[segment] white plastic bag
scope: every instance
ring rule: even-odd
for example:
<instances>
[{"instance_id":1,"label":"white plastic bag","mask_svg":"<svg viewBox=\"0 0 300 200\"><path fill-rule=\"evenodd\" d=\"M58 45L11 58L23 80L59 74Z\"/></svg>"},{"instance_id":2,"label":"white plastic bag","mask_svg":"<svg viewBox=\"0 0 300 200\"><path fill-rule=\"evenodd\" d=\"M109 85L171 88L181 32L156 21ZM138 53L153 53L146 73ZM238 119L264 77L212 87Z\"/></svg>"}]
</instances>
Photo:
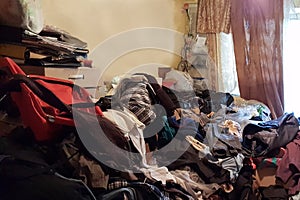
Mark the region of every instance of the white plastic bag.
<instances>
[{"instance_id":1,"label":"white plastic bag","mask_svg":"<svg viewBox=\"0 0 300 200\"><path fill-rule=\"evenodd\" d=\"M192 47L192 53L195 55L199 55L199 54L203 55L207 55L208 51L207 52L207 48L205 44L206 40L206 37L201 37L198 35L197 35L195 40L196 40Z\"/></svg>"},{"instance_id":2,"label":"white plastic bag","mask_svg":"<svg viewBox=\"0 0 300 200\"><path fill-rule=\"evenodd\" d=\"M39 0L1 0L0 3L0 25L4 25L9 26L21 28L36 33L40 33L43 28L44 24L44 20L42 11L41 6L41 1Z\"/></svg>"},{"instance_id":3,"label":"white plastic bag","mask_svg":"<svg viewBox=\"0 0 300 200\"><path fill-rule=\"evenodd\" d=\"M193 91L193 80L191 76L186 72L184 72L177 70L172 70L167 73L166 72L165 80L171 80L175 81L174 88L170 88L172 89L174 89L177 91Z\"/></svg>"}]
</instances>

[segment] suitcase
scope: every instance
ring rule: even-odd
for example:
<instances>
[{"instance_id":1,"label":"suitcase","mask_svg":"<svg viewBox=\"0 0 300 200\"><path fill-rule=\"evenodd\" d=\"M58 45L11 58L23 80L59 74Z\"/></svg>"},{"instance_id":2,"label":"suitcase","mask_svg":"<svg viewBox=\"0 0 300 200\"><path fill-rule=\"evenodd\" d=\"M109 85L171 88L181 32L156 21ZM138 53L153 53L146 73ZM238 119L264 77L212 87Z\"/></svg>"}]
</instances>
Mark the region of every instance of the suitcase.
<instances>
[{"instance_id":1,"label":"suitcase","mask_svg":"<svg viewBox=\"0 0 300 200\"><path fill-rule=\"evenodd\" d=\"M7 57L0 58L0 75L7 78L5 80L1 79L0 88L0 100L9 95L17 106L23 124L31 129L37 141L48 141L54 139L63 132L65 127L75 127L72 111L76 106L76 109L99 116L104 116L99 106L96 106L93 102L87 90L73 83L72 81L50 77L34 75L26 75L18 65L11 59Z\"/></svg>"}]
</instances>

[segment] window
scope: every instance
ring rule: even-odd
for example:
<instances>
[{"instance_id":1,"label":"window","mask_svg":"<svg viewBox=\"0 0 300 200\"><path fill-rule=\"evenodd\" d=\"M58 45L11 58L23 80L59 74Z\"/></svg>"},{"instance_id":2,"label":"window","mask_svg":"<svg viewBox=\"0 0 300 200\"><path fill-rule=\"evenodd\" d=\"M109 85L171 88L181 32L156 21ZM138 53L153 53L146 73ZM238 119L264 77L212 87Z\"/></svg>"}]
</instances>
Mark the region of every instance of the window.
<instances>
[{"instance_id":1,"label":"window","mask_svg":"<svg viewBox=\"0 0 300 200\"><path fill-rule=\"evenodd\" d=\"M221 66L219 70L218 71L219 86L219 90L223 92L228 92L235 95L239 95L239 91L237 74L235 60L234 52L234 48L232 34L230 33L231 34L220 33L219 35L218 33L219 40L220 52L220 58Z\"/></svg>"},{"instance_id":2,"label":"window","mask_svg":"<svg viewBox=\"0 0 300 200\"><path fill-rule=\"evenodd\" d=\"M299 54L300 50L300 8L293 8L293 6L286 9L289 13L285 13L285 21L283 41L283 58L284 92L285 108L285 112L294 112L295 116L300 116L300 105L299 92L299 88L300 62Z\"/></svg>"}]
</instances>

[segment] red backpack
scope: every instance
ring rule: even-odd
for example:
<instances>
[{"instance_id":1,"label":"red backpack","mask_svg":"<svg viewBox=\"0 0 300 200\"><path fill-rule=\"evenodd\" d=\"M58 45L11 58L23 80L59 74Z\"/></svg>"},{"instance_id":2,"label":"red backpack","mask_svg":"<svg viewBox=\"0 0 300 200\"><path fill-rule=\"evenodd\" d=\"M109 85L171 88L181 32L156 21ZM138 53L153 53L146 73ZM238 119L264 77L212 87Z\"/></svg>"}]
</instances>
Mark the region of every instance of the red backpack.
<instances>
[{"instance_id":1,"label":"red backpack","mask_svg":"<svg viewBox=\"0 0 300 200\"><path fill-rule=\"evenodd\" d=\"M29 127L32 131L36 140L39 141L47 141L53 139L64 131L66 126L75 127L72 113L72 109L75 107L88 113L95 113L96 115L103 116L101 109L93 103L89 93L83 88L75 84L71 81L67 80L50 77L34 75L26 75L20 67L11 59L6 57L0 59L0 75L4 74L8 79L0 84L0 101L6 95L10 94L13 101L14 101L18 108L23 125Z\"/></svg>"}]
</instances>

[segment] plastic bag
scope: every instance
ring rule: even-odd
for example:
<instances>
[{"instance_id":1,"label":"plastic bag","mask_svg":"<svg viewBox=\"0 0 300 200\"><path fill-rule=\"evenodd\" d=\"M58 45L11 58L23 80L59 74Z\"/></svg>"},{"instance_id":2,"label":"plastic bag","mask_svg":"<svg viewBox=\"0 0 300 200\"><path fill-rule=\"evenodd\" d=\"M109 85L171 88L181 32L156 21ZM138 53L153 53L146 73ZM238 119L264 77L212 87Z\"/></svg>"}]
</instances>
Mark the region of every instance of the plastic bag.
<instances>
[{"instance_id":1,"label":"plastic bag","mask_svg":"<svg viewBox=\"0 0 300 200\"><path fill-rule=\"evenodd\" d=\"M23 30L28 30L35 33L40 33L43 28L44 24L44 20L42 11L41 6L41 1L39 0L1 0L0 3L0 25L10 26L25 29Z\"/></svg>"},{"instance_id":2,"label":"plastic bag","mask_svg":"<svg viewBox=\"0 0 300 200\"><path fill-rule=\"evenodd\" d=\"M195 41L195 42L192 47L192 53L198 55L198 54L207 55L208 53L208 51L205 42L206 44L206 37L201 37L197 35Z\"/></svg>"}]
</instances>

